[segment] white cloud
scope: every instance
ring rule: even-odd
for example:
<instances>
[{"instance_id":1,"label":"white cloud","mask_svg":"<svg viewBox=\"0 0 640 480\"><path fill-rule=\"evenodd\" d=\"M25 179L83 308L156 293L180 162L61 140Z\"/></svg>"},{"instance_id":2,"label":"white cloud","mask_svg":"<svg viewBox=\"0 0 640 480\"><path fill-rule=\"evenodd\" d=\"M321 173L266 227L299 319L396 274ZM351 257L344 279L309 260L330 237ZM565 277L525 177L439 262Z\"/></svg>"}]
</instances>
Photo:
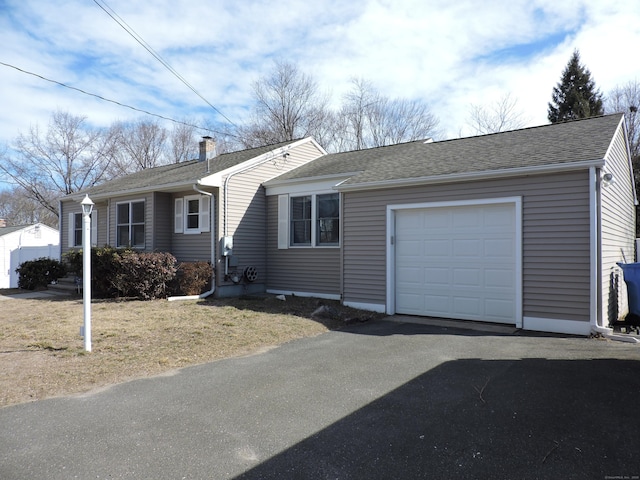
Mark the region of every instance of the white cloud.
<instances>
[{"instance_id":1,"label":"white cloud","mask_svg":"<svg viewBox=\"0 0 640 480\"><path fill-rule=\"evenodd\" d=\"M358 0L351 2L320 0L312 2L251 0L240 2L157 1L149 3L109 0L109 5L195 88L234 122L240 121L251 96L251 82L271 69L273 58L297 62L302 70L316 77L321 87L332 92L335 103L349 87L352 76L366 78L387 95L428 100L449 136L457 136L466 122L469 105L493 101L509 91L533 124L546 123L547 101L574 48L578 48L601 91L640 77L629 47L640 44L640 13L635 0L593 2L589 0L499 0L481 3L471 0ZM25 0L3 2L0 18L0 41L4 46L1 61L124 103L175 118L202 117L204 111L208 121L222 119L170 73L94 3L71 0L51 3ZM96 125L108 125L114 120L140 117L137 113L54 85L0 65L0 142L7 142L34 123L45 125L55 108L86 116Z\"/></svg>"}]
</instances>

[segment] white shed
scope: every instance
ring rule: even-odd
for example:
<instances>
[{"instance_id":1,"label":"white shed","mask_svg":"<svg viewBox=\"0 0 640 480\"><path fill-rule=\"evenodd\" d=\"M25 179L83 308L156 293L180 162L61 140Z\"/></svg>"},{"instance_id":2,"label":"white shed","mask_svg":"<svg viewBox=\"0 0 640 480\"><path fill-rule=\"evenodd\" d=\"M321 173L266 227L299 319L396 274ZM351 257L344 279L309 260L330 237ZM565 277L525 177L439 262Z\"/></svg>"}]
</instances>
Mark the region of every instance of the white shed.
<instances>
[{"instance_id":1,"label":"white shed","mask_svg":"<svg viewBox=\"0 0 640 480\"><path fill-rule=\"evenodd\" d=\"M18 277L16 270L22 262L44 257L60 260L59 236L59 231L40 223L30 225L0 227L0 288L18 288Z\"/></svg>"}]
</instances>

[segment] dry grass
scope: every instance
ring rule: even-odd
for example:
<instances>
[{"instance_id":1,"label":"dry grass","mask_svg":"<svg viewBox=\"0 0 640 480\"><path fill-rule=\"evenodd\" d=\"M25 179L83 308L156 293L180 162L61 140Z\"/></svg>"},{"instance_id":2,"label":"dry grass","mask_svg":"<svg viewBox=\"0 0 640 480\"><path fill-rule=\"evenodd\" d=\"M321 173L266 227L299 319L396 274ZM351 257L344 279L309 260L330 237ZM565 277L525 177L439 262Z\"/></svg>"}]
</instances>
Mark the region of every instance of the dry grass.
<instances>
[{"instance_id":1,"label":"dry grass","mask_svg":"<svg viewBox=\"0 0 640 480\"><path fill-rule=\"evenodd\" d=\"M163 373L177 368L250 353L298 338L316 335L341 326L346 318L369 318L370 314L340 306L337 302L322 302L336 308L337 318L321 320L311 318L311 313L319 306L316 299L290 297L284 302L271 297L201 301L94 301L92 305L92 353L85 352L80 331L83 321L82 299L60 296L54 299L15 299L0 301L0 407L55 396L82 392L135 378Z\"/></svg>"}]
</instances>

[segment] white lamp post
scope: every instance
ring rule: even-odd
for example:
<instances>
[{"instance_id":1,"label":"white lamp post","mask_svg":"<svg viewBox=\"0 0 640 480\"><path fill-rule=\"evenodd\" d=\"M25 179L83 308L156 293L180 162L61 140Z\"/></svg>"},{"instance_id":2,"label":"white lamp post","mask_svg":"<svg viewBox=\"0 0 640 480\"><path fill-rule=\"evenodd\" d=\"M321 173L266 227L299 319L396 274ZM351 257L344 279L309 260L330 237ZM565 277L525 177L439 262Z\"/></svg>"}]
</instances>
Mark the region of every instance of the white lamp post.
<instances>
[{"instance_id":1,"label":"white lamp post","mask_svg":"<svg viewBox=\"0 0 640 480\"><path fill-rule=\"evenodd\" d=\"M84 326L83 330L84 338L84 347L86 351L91 352L91 219L90 217L95 203L86 195L81 204L82 208L83 220L82 247L83 245L83 298Z\"/></svg>"}]
</instances>

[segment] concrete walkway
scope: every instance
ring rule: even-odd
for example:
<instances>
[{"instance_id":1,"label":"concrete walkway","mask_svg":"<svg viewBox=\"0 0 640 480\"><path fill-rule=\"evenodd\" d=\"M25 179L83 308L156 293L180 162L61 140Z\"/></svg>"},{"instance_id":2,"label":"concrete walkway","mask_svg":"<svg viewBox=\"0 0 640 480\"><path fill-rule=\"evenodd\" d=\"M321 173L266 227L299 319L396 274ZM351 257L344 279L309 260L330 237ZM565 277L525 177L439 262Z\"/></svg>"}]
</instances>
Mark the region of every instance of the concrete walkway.
<instances>
[{"instance_id":1,"label":"concrete walkway","mask_svg":"<svg viewBox=\"0 0 640 480\"><path fill-rule=\"evenodd\" d=\"M442 479L631 478L640 474L640 424L636 416L640 399L640 350L638 345L594 339L465 330L439 326L379 321L296 341L256 355L210 363L77 396L52 399L0 409L0 479L126 478L131 479Z\"/></svg>"},{"instance_id":2,"label":"concrete walkway","mask_svg":"<svg viewBox=\"0 0 640 480\"><path fill-rule=\"evenodd\" d=\"M34 299L41 298L45 299L50 298L54 298L62 296L69 296L68 292L56 290L43 290L41 291L31 291L23 293L0 294L0 301L15 299Z\"/></svg>"}]
</instances>

